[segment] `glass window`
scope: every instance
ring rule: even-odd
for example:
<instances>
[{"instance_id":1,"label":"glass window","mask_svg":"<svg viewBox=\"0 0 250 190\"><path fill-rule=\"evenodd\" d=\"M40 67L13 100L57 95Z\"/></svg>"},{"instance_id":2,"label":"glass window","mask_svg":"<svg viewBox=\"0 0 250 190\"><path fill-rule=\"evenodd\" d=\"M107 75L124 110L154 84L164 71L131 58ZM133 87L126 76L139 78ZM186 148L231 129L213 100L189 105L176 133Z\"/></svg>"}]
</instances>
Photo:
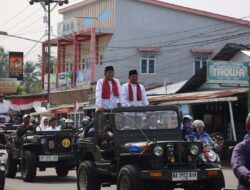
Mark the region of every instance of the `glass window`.
<instances>
[{"instance_id":1,"label":"glass window","mask_svg":"<svg viewBox=\"0 0 250 190\"><path fill-rule=\"evenodd\" d=\"M137 112L125 112L115 113L114 119L115 121L115 126L117 130L148 130L169 129L176 129L178 126L178 122L177 113L174 111L167 110L165 111L157 111Z\"/></svg>"},{"instance_id":2,"label":"glass window","mask_svg":"<svg viewBox=\"0 0 250 190\"><path fill-rule=\"evenodd\" d=\"M147 73L147 60L146 59L142 59L141 62L141 73Z\"/></svg>"},{"instance_id":3,"label":"glass window","mask_svg":"<svg viewBox=\"0 0 250 190\"><path fill-rule=\"evenodd\" d=\"M206 55L200 54L202 55L195 55L194 58L195 59L194 66L194 72L195 74L199 72L200 69L206 65L208 60L209 60L209 55L205 54Z\"/></svg>"},{"instance_id":4,"label":"glass window","mask_svg":"<svg viewBox=\"0 0 250 190\"><path fill-rule=\"evenodd\" d=\"M144 74L151 73L149 74L155 73L155 61L156 63L155 57L155 53L144 53L142 54L141 55L141 73Z\"/></svg>"}]
</instances>

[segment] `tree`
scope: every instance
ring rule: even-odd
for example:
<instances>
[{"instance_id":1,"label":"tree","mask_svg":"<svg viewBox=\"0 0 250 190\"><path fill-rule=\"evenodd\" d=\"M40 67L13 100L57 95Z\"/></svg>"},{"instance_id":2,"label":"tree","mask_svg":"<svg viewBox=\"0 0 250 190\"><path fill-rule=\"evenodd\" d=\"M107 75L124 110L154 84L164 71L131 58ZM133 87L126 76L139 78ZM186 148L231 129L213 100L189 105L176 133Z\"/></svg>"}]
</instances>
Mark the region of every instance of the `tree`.
<instances>
[{"instance_id":1,"label":"tree","mask_svg":"<svg viewBox=\"0 0 250 190\"><path fill-rule=\"evenodd\" d=\"M24 76L23 81L20 82L18 86L18 94L26 94L37 93L41 91L41 73L38 64L34 64L32 61L27 61L24 65Z\"/></svg>"},{"instance_id":2,"label":"tree","mask_svg":"<svg viewBox=\"0 0 250 190\"><path fill-rule=\"evenodd\" d=\"M0 46L0 77L8 77L8 71L6 57L6 53L3 47Z\"/></svg>"}]
</instances>

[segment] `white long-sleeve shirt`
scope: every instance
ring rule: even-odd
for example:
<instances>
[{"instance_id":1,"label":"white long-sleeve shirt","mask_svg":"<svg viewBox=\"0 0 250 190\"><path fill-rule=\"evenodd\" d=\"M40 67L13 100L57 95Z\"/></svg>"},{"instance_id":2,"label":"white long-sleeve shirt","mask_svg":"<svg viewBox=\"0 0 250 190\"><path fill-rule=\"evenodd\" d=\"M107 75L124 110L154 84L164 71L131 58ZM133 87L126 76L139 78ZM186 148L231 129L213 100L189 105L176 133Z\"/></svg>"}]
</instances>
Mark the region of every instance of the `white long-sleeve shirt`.
<instances>
[{"instance_id":1,"label":"white long-sleeve shirt","mask_svg":"<svg viewBox=\"0 0 250 190\"><path fill-rule=\"evenodd\" d=\"M142 99L143 100L139 101L137 99L137 84L131 84L133 93L133 101L129 101L129 93L128 84L130 83L126 83L122 85L122 93L123 101L122 105L123 107L136 106L145 106L149 104L147 98L144 86L140 84L139 84L141 89Z\"/></svg>"},{"instance_id":2,"label":"white long-sleeve shirt","mask_svg":"<svg viewBox=\"0 0 250 190\"><path fill-rule=\"evenodd\" d=\"M103 83L104 79L100 79L97 81L96 90L96 103L97 109L101 107L105 109L112 109L117 107L117 101L119 98L119 101L122 105L122 101L123 103L121 92L122 94L121 85L118 79L113 79L116 81L118 89L119 97L114 96L113 94L112 81L109 81L110 93L110 98L108 99L103 99L102 97L102 93Z\"/></svg>"}]
</instances>

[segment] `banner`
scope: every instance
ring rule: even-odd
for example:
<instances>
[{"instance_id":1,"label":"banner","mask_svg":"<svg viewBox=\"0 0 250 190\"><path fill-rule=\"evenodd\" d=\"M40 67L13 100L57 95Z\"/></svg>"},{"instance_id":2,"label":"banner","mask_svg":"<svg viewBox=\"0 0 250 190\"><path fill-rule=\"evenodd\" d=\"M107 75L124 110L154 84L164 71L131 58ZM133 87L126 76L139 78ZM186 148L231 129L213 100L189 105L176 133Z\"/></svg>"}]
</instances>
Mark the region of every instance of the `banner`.
<instances>
[{"instance_id":1,"label":"banner","mask_svg":"<svg viewBox=\"0 0 250 190\"><path fill-rule=\"evenodd\" d=\"M19 80L23 80L23 65L24 67L23 58L23 52L9 52L9 77L11 78L15 78Z\"/></svg>"},{"instance_id":2,"label":"banner","mask_svg":"<svg viewBox=\"0 0 250 190\"><path fill-rule=\"evenodd\" d=\"M209 61L207 64L207 81L208 83L225 84L243 85L246 86L248 85L248 67L249 63L244 63L228 61Z\"/></svg>"},{"instance_id":3,"label":"banner","mask_svg":"<svg viewBox=\"0 0 250 190\"><path fill-rule=\"evenodd\" d=\"M17 92L17 79L4 78L0 78L0 93L3 94L12 94Z\"/></svg>"},{"instance_id":4,"label":"banner","mask_svg":"<svg viewBox=\"0 0 250 190\"><path fill-rule=\"evenodd\" d=\"M64 73L59 73L58 76L58 83L59 87L63 87L67 85L66 74L66 72L62 72Z\"/></svg>"}]
</instances>

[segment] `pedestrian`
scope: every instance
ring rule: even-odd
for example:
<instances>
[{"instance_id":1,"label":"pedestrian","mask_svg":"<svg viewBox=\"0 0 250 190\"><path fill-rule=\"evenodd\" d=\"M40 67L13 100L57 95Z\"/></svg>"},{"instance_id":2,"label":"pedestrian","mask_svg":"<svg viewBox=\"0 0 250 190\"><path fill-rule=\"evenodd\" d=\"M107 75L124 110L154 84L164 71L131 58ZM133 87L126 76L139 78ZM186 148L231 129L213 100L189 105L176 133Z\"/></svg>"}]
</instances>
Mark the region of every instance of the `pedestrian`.
<instances>
[{"instance_id":1,"label":"pedestrian","mask_svg":"<svg viewBox=\"0 0 250 190\"><path fill-rule=\"evenodd\" d=\"M204 146L205 145L209 145L213 148L216 148L217 146L215 142L214 144L214 142L209 134L205 132L205 126L203 121L201 120L195 120L194 122L193 120L192 126L195 130L196 131L191 134L195 137L196 140L194 141L202 142Z\"/></svg>"},{"instance_id":2,"label":"pedestrian","mask_svg":"<svg viewBox=\"0 0 250 190\"><path fill-rule=\"evenodd\" d=\"M233 171L235 175L238 180L238 190L250 190L250 139L246 139L248 140L244 140L236 145L233 151L231 159L231 164Z\"/></svg>"},{"instance_id":3,"label":"pedestrian","mask_svg":"<svg viewBox=\"0 0 250 190\"><path fill-rule=\"evenodd\" d=\"M19 126L18 127L16 131L16 142L18 142L19 143L21 139L22 136L28 131L34 132L35 130L35 129L31 123L30 120L30 116L29 114L25 114L22 119L23 121L23 123Z\"/></svg>"},{"instance_id":4,"label":"pedestrian","mask_svg":"<svg viewBox=\"0 0 250 190\"><path fill-rule=\"evenodd\" d=\"M249 113L246 119L246 129L247 133L244 137L244 140L246 140L250 139L250 113Z\"/></svg>"},{"instance_id":5,"label":"pedestrian","mask_svg":"<svg viewBox=\"0 0 250 190\"><path fill-rule=\"evenodd\" d=\"M182 121L181 126L182 136L184 140L186 136L187 135L188 135L192 133L193 132L192 125L193 118L189 115L184 115Z\"/></svg>"},{"instance_id":6,"label":"pedestrian","mask_svg":"<svg viewBox=\"0 0 250 190\"><path fill-rule=\"evenodd\" d=\"M54 117L53 117L49 120L50 124L50 127L45 130L47 131L59 131L57 124L57 119Z\"/></svg>"},{"instance_id":7,"label":"pedestrian","mask_svg":"<svg viewBox=\"0 0 250 190\"><path fill-rule=\"evenodd\" d=\"M0 127L5 127L6 122L6 118L5 115L0 115Z\"/></svg>"},{"instance_id":8,"label":"pedestrian","mask_svg":"<svg viewBox=\"0 0 250 190\"><path fill-rule=\"evenodd\" d=\"M149 104L148 101L146 94L145 89L143 85L138 83L138 75L137 70L131 70L130 69L128 78L129 80L128 82L122 85L122 93L123 101L122 105L123 107L138 106L145 106Z\"/></svg>"},{"instance_id":9,"label":"pedestrian","mask_svg":"<svg viewBox=\"0 0 250 190\"><path fill-rule=\"evenodd\" d=\"M114 78L114 70L113 66L107 66L106 68L105 66L104 77L105 78L97 80L96 91L96 104L97 110L102 111L105 109L112 109L117 107L117 100L119 99L120 104L122 104L121 87L119 80Z\"/></svg>"},{"instance_id":10,"label":"pedestrian","mask_svg":"<svg viewBox=\"0 0 250 190\"><path fill-rule=\"evenodd\" d=\"M46 131L47 128L49 128L49 121L47 117L42 117L40 123L40 124L36 129L36 131Z\"/></svg>"}]
</instances>

